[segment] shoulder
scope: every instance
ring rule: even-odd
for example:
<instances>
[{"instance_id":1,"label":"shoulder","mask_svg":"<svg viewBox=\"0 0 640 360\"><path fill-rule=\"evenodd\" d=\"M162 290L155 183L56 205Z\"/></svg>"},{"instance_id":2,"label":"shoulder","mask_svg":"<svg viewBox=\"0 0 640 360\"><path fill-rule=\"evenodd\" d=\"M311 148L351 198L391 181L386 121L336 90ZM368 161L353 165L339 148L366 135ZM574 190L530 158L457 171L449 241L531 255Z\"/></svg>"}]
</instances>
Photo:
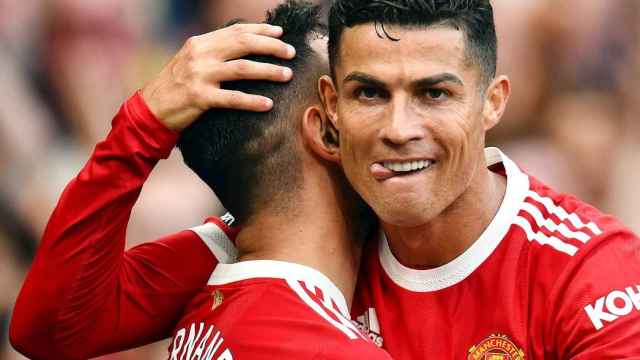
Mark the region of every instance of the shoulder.
<instances>
[{"instance_id":1,"label":"shoulder","mask_svg":"<svg viewBox=\"0 0 640 360\"><path fill-rule=\"evenodd\" d=\"M640 332L636 324L640 319L640 238L612 216L605 214L574 196L555 192L532 178L531 188L523 204L520 217L526 219L530 229L524 229L532 243L528 255L530 272L536 275L530 280L539 297L544 297L549 338L554 340L559 353L567 354L578 351L591 351L597 348L603 348L630 336L638 336ZM551 250L532 244L545 243Z\"/></svg>"},{"instance_id":2,"label":"shoulder","mask_svg":"<svg viewBox=\"0 0 640 360\"><path fill-rule=\"evenodd\" d=\"M637 237L612 216L603 213L591 205L570 194L557 193L532 177L529 189L512 224L523 233L522 238L531 244L528 248L530 259L536 262L548 263L556 274L564 268L604 244L616 242L618 238L637 239ZM617 246L613 244L608 246Z\"/></svg>"},{"instance_id":3,"label":"shoulder","mask_svg":"<svg viewBox=\"0 0 640 360\"><path fill-rule=\"evenodd\" d=\"M514 222L515 227L520 229L529 243L527 253L530 266L539 268L537 282L548 279L551 284L580 281L577 271L583 277L601 275L616 270L620 266L638 263L640 252L640 239L614 217L603 213L591 205L570 194L557 193L532 177L531 185ZM611 261L617 258L617 262Z\"/></svg>"},{"instance_id":4,"label":"shoulder","mask_svg":"<svg viewBox=\"0 0 640 360\"><path fill-rule=\"evenodd\" d=\"M604 213L588 203L571 194L558 192L534 178L530 176L530 188L526 200L535 205L539 205L541 209L546 210L546 214L583 231L588 234L597 235L607 230L623 228L624 226L614 217Z\"/></svg>"},{"instance_id":5,"label":"shoulder","mask_svg":"<svg viewBox=\"0 0 640 360\"><path fill-rule=\"evenodd\" d=\"M548 339L553 339L557 354L584 354L585 358L623 358L640 355L640 342L636 341L640 333L640 248L640 241L637 235L623 228L612 228L604 231L579 250L562 272L558 273L555 285L548 294L546 322Z\"/></svg>"},{"instance_id":6,"label":"shoulder","mask_svg":"<svg viewBox=\"0 0 640 360\"><path fill-rule=\"evenodd\" d=\"M556 315L572 322L577 319L588 320L589 327L594 330L599 330L605 326L607 322L612 322L620 316L629 314L633 308L640 311L640 239L631 231L621 227L605 230L579 249L575 255L568 261L563 271L556 274L557 280L549 299L554 302L553 307L567 310L566 314L561 311ZM579 319L574 317L580 315Z\"/></svg>"},{"instance_id":7,"label":"shoulder","mask_svg":"<svg viewBox=\"0 0 640 360\"><path fill-rule=\"evenodd\" d=\"M364 340L363 336L347 318L340 313L333 302L327 298L312 285L305 282L285 279L252 279L241 282L245 292L248 287L259 287L259 296L252 296L253 300L250 306L251 311L244 315L245 325L253 328L259 333L267 329L281 332L285 338L291 334L301 339L306 338L313 342L323 341L338 342L347 342L355 340ZM236 298L239 303L245 303L243 296ZM237 284L231 284L226 288L232 291ZM231 296L229 300L235 300Z\"/></svg>"},{"instance_id":8,"label":"shoulder","mask_svg":"<svg viewBox=\"0 0 640 360\"><path fill-rule=\"evenodd\" d=\"M206 319L202 334L206 333L207 325L219 331L230 352L236 357L252 359L314 358L323 359L320 355L327 352L327 348L341 349L348 352L370 349L376 350L375 346L360 336L349 337L351 330L344 325L334 313L320 302L308 297L313 304L305 301L285 279L255 278L222 285L208 286L202 294L192 304L190 311L181 322L176 333L187 339L193 338L197 347L198 324ZM174 339L174 347L187 346ZM184 351L176 348L179 354ZM349 357L330 357L336 359Z\"/></svg>"}]
</instances>

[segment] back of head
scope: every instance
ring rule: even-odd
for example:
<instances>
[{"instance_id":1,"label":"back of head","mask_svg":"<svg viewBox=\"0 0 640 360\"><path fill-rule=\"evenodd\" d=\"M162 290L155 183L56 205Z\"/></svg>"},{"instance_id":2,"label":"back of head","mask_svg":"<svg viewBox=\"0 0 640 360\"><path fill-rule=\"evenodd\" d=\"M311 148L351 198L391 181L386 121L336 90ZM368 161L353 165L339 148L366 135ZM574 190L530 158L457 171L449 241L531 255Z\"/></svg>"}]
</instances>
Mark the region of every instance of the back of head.
<instances>
[{"instance_id":1,"label":"back of head","mask_svg":"<svg viewBox=\"0 0 640 360\"><path fill-rule=\"evenodd\" d=\"M332 73L335 75L334 69L339 60L339 52L341 40L341 36L345 29L363 24L374 24L379 37L385 36L391 40L398 40L387 32L384 25L395 25L419 28L433 26L448 26L464 32L467 44L466 49L468 62L479 66L486 84L495 76L497 57L497 42L493 14L493 9L489 0L335 0L330 11L329 20L329 55Z\"/></svg>"},{"instance_id":2,"label":"back of head","mask_svg":"<svg viewBox=\"0 0 640 360\"><path fill-rule=\"evenodd\" d=\"M266 23L281 26L285 32L280 39L296 48L296 56L292 61L260 56L250 56L246 59L286 66L293 70L294 78L288 83L279 83L264 81L238 81L223 83L222 88L265 96L274 100L274 107L270 112L264 113L224 109L212 109L207 111L195 122L183 132L178 144L187 165L206 183L212 188L223 204L242 223L247 221L255 212L267 206L276 211L289 207L296 195L302 182L301 165L297 143L298 120L306 108L317 100L316 86L318 77L326 72L326 62L309 47L309 38L322 31L319 19L319 7L306 2L289 0L268 13Z\"/></svg>"}]
</instances>

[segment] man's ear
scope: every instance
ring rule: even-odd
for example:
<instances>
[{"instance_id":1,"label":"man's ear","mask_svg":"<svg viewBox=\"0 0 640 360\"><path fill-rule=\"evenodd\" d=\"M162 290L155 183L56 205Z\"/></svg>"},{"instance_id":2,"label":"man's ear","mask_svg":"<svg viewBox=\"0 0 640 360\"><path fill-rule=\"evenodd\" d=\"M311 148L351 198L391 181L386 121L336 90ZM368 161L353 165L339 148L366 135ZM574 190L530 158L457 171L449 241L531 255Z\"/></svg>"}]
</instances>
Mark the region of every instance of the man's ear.
<instances>
[{"instance_id":1,"label":"man's ear","mask_svg":"<svg viewBox=\"0 0 640 360\"><path fill-rule=\"evenodd\" d=\"M485 132L496 126L500 121L503 115L510 96L510 79L503 75L495 78L489 86L486 91L483 113L483 121Z\"/></svg>"},{"instance_id":2,"label":"man's ear","mask_svg":"<svg viewBox=\"0 0 640 360\"><path fill-rule=\"evenodd\" d=\"M336 163L340 163L339 144L339 134L332 122L328 118L319 104L307 108L303 115L302 128L302 134L306 144L310 147L315 154L328 161Z\"/></svg>"},{"instance_id":3,"label":"man's ear","mask_svg":"<svg viewBox=\"0 0 640 360\"><path fill-rule=\"evenodd\" d=\"M327 116L335 128L335 129L339 129L338 119L337 112L337 101L338 99L337 90L332 78L328 75L324 75L319 79L318 84L318 89L321 101Z\"/></svg>"}]
</instances>

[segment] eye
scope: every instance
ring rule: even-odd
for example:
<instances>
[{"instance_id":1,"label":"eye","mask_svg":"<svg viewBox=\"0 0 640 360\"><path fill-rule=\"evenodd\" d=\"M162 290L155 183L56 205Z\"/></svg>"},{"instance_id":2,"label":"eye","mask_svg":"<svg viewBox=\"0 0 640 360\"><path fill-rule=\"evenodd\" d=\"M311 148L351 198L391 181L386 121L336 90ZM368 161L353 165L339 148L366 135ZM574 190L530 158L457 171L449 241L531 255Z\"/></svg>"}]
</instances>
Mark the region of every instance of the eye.
<instances>
[{"instance_id":1,"label":"eye","mask_svg":"<svg viewBox=\"0 0 640 360\"><path fill-rule=\"evenodd\" d=\"M356 89L354 93L357 98L363 100L373 100L379 98L383 96L381 90L375 87L361 87L357 89Z\"/></svg>"},{"instance_id":2,"label":"eye","mask_svg":"<svg viewBox=\"0 0 640 360\"><path fill-rule=\"evenodd\" d=\"M450 95L450 94L447 90L434 88L430 88L425 91L425 95L427 98L431 100L435 100L439 101L447 99Z\"/></svg>"}]
</instances>

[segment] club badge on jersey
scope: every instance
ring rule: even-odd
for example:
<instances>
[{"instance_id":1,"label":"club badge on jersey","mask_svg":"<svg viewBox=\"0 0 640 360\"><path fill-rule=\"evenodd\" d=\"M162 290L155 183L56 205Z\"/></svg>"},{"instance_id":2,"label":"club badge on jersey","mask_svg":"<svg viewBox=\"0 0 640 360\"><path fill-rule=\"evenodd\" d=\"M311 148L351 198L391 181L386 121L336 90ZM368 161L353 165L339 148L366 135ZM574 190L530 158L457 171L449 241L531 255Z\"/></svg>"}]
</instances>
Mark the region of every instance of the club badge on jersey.
<instances>
[{"instance_id":1,"label":"club badge on jersey","mask_svg":"<svg viewBox=\"0 0 640 360\"><path fill-rule=\"evenodd\" d=\"M480 343L470 348L469 351L468 360L525 360L525 352L521 349L505 335L496 333L491 335Z\"/></svg>"}]
</instances>

